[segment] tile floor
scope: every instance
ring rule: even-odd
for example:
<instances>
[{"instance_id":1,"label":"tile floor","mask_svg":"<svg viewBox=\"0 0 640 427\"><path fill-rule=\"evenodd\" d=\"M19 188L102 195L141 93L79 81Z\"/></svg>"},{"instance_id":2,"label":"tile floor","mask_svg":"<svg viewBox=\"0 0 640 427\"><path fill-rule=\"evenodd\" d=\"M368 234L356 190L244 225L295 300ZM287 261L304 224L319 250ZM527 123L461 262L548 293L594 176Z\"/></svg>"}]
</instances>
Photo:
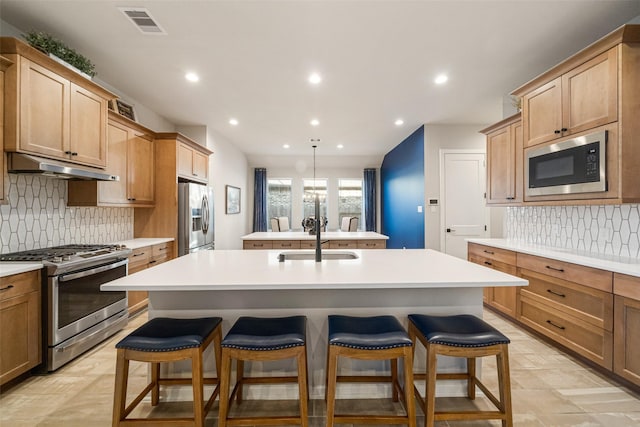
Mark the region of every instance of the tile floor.
<instances>
[{"instance_id":1,"label":"tile floor","mask_svg":"<svg viewBox=\"0 0 640 427\"><path fill-rule=\"evenodd\" d=\"M640 425L640 395L616 384L487 310L484 318L512 339L510 351L514 421L515 426L597 426L620 427ZM114 344L131 330L146 321L146 313L131 320L126 329L52 375L33 376L4 391L0 396L0 427L57 426L63 427L109 426L111 422L112 400L115 360ZM245 401L241 409L246 413L268 412L275 409L297 411L295 401ZM160 415L165 411L175 415L190 412L192 406L187 403L170 403L159 409L143 403L136 413ZM340 401L341 408L357 406L392 412L397 411L398 407L385 400ZM310 406L310 426L325 426L323 400L312 400ZM146 379L146 366L132 364L132 387L143 386ZM483 368L485 383L492 388L497 383L493 375L495 363L488 358ZM464 398L439 398L437 404L442 408L453 406L472 407ZM499 426L499 422L489 421L477 422L440 422L438 426ZM217 401L207 419L207 427L216 426ZM486 400L480 397L474 404L480 407L486 406ZM425 420L419 408L418 426Z\"/></svg>"}]
</instances>

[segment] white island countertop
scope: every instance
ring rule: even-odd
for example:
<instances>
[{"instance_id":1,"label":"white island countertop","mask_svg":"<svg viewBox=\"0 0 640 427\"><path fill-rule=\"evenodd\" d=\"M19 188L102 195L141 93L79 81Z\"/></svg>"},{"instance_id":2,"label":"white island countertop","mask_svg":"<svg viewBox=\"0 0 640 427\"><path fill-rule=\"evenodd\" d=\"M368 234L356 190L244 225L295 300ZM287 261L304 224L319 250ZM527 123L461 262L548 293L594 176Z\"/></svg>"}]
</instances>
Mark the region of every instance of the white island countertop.
<instances>
[{"instance_id":1,"label":"white island countertop","mask_svg":"<svg viewBox=\"0 0 640 427\"><path fill-rule=\"evenodd\" d=\"M249 241L254 240L315 240L317 236L301 231L288 231L286 232L255 232L244 236L240 239ZM374 232L352 232L331 231L327 232L321 232L321 240L387 240L389 237L385 235Z\"/></svg>"},{"instance_id":2,"label":"white island countertop","mask_svg":"<svg viewBox=\"0 0 640 427\"><path fill-rule=\"evenodd\" d=\"M296 260L278 261L278 254L288 251L272 250L254 251L230 250L201 251L180 257L160 265L102 285L103 290L189 291L232 290L336 289L455 288L493 286L527 286L526 280L456 258L433 250L421 249L393 249L389 250L352 250L359 258L351 260L324 260L318 264L312 260ZM323 255L336 251L323 249ZM310 250L294 252L314 252Z\"/></svg>"}]
</instances>

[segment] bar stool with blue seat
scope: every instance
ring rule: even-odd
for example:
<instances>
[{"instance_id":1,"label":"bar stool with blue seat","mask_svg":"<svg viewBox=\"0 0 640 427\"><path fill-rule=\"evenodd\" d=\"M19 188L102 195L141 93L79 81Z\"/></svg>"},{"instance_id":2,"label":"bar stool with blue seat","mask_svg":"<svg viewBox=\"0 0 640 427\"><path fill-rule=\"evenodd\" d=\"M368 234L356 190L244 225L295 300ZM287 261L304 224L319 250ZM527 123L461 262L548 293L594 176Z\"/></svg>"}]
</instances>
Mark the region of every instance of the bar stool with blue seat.
<instances>
[{"instance_id":1,"label":"bar stool with blue seat","mask_svg":"<svg viewBox=\"0 0 640 427\"><path fill-rule=\"evenodd\" d=\"M362 424L406 424L412 427L416 425L413 389L413 347L411 339L399 321L393 316L358 317L339 315L330 315L328 319L328 345L326 397L327 405L327 427L332 427L335 423ZM336 414L335 410L337 382L360 383L364 382L379 383L391 383L392 397L393 401L398 401L398 396L401 395L406 415L347 414ZM364 360L390 360L390 375L338 375L338 363L340 357ZM397 362L399 358L403 359L404 387L399 383Z\"/></svg>"},{"instance_id":2,"label":"bar stool with blue seat","mask_svg":"<svg viewBox=\"0 0 640 427\"><path fill-rule=\"evenodd\" d=\"M415 346L416 338L426 347L426 374L414 374L414 379L426 379L426 390L424 398L416 387L415 392L425 414L425 427L432 427L437 420L482 420L497 419L502 421L502 426L513 427L508 350L510 340L496 329L478 317L469 315L435 316L416 314L409 314L409 334ZM467 394L470 400L475 399L476 386L482 390L487 397L496 407L498 411L435 411L436 380L467 380ZM498 384L500 399L496 398L476 376L476 358L496 355L497 360ZM467 358L467 373L437 373L437 355Z\"/></svg>"},{"instance_id":3,"label":"bar stool with blue seat","mask_svg":"<svg viewBox=\"0 0 640 427\"><path fill-rule=\"evenodd\" d=\"M113 415L112 426L133 425L148 425L156 427L181 425L200 427L204 426L204 420L219 392L218 378L204 378L203 351L213 342L216 372L219 377L221 356L221 318L217 317L191 319L154 318L138 328L116 344L117 354ZM151 405L156 406L159 401L159 385L183 385L191 383L193 390L193 400L194 414L192 418L126 418L151 390ZM151 381L137 397L126 407L126 399L130 360L151 363ZM191 378L160 378L160 364L179 361L191 358L192 370ZM216 385L209 399L204 403L204 384L212 384Z\"/></svg>"},{"instance_id":4,"label":"bar stool with blue seat","mask_svg":"<svg viewBox=\"0 0 640 427\"><path fill-rule=\"evenodd\" d=\"M279 318L239 317L222 341L222 362L220 378L220 397L218 426L259 425L298 424L304 427L308 427L308 394L306 344L306 316L292 316ZM299 391L299 416L268 416L230 417L229 413L235 397L239 405L243 400L243 385L264 384L297 383ZM274 361L295 358L297 363L297 376L246 376L244 370L244 361ZM236 360L236 383L231 393L230 388L231 364L234 359Z\"/></svg>"}]
</instances>

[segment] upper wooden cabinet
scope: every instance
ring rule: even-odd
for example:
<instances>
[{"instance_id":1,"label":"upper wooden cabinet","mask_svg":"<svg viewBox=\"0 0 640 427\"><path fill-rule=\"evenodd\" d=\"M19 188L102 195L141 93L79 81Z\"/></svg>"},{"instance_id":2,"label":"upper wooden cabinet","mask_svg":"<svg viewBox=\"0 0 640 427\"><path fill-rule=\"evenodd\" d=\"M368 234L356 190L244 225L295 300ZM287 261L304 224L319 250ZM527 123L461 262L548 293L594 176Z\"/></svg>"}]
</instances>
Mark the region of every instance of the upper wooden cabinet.
<instances>
[{"instance_id":1,"label":"upper wooden cabinet","mask_svg":"<svg viewBox=\"0 0 640 427\"><path fill-rule=\"evenodd\" d=\"M51 158L102 168L106 167L106 152L107 102L116 96L98 85L58 63L35 49L16 39L3 37L0 41L1 53L15 64L5 70L5 119L4 136L5 150L29 153Z\"/></svg>"},{"instance_id":2,"label":"upper wooden cabinet","mask_svg":"<svg viewBox=\"0 0 640 427\"><path fill-rule=\"evenodd\" d=\"M13 64L10 60L0 55L0 155L0 204L6 203L5 192L5 180L6 164L5 166L6 156L4 153L4 92L5 94L4 85L4 77L6 69Z\"/></svg>"},{"instance_id":3,"label":"upper wooden cabinet","mask_svg":"<svg viewBox=\"0 0 640 427\"><path fill-rule=\"evenodd\" d=\"M190 180L206 183L208 182L208 154L202 152L199 147L195 147L189 142L180 142L178 148L178 176Z\"/></svg>"},{"instance_id":4,"label":"upper wooden cabinet","mask_svg":"<svg viewBox=\"0 0 640 427\"><path fill-rule=\"evenodd\" d=\"M154 208L148 209L135 208L134 216L134 237L172 237L177 243L178 239L178 181L184 179L207 184L208 158L212 151L179 133L157 133L154 140L155 148L155 166L158 172L155 178L156 186L156 195ZM177 245L172 245L173 256L177 256ZM189 158L192 162L189 167ZM194 164L200 165L194 168Z\"/></svg>"},{"instance_id":5,"label":"upper wooden cabinet","mask_svg":"<svg viewBox=\"0 0 640 427\"><path fill-rule=\"evenodd\" d=\"M525 196L524 204L557 204L636 203L640 201L640 171L637 166L640 162L640 125L637 114L640 110L640 31L640 25L624 25L511 93L522 99L522 115L524 159L528 151L547 144L551 144L601 131L607 131L606 164L606 190L601 192L536 196Z\"/></svg>"},{"instance_id":6,"label":"upper wooden cabinet","mask_svg":"<svg viewBox=\"0 0 640 427\"><path fill-rule=\"evenodd\" d=\"M521 119L519 113L481 131L487 135L487 192L486 203L493 205L512 205L523 201L523 136Z\"/></svg>"},{"instance_id":7,"label":"upper wooden cabinet","mask_svg":"<svg viewBox=\"0 0 640 427\"><path fill-rule=\"evenodd\" d=\"M618 50L614 47L577 67L523 95L524 136L527 146L532 146L617 121L618 117L617 103L618 95Z\"/></svg>"},{"instance_id":8,"label":"upper wooden cabinet","mask_svg":"<svg viewBox=\"0 0 640 427\"><path fill-rule=\"evenodd\" d=\"M108 150L109 156L106 170L110 174L120 176L120 181L111 182L95 181L70 181L68 189L68 206L118 206L149 207L154 205L155 199L155 181L154 144L151 131L114 112L110 111L108 129Z\"/></svg>"}]
</instances>

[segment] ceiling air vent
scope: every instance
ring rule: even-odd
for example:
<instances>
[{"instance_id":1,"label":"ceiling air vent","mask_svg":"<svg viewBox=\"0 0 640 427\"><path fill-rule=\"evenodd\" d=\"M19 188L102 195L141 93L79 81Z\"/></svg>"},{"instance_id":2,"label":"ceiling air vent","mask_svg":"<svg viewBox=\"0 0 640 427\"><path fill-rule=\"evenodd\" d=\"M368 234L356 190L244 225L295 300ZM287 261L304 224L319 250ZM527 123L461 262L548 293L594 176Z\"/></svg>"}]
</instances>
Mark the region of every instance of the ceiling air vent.
<instances>
[{"instance_id":1,"label":"ceiling air vent","mask_svg":"<svg viewBox=\"0 0 640 427\"><path fill-rule=\"evenodd\" d=\"M167 34L163 28L157 23L146 8L130 7L119 7L118 9L135 25L138 30L144 34L155 35L165 35Z\"/></svg>"}]
</instances>

